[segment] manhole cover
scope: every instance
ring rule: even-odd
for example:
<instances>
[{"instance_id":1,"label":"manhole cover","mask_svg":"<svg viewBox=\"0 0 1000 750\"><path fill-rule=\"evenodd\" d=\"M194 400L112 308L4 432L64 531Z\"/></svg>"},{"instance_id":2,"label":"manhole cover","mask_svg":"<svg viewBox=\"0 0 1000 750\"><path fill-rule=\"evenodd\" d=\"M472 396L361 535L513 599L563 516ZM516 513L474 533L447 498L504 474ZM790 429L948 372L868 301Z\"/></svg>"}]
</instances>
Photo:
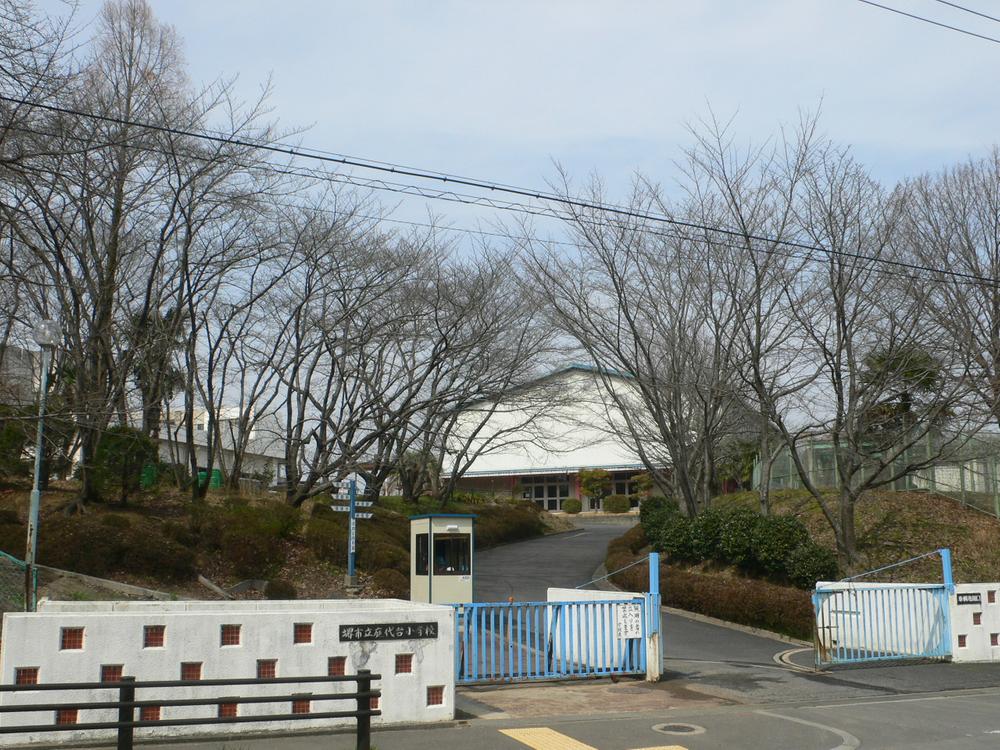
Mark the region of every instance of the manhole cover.
<instances>
[{"instance_id":1,"label":"manhole cover","mask_svg":"<svg viewBox=\"0 0 1000 750\"><path fill-rule=\"evenodd\" d=\"M681 723L665 723L655 725L651 728L655 731L666 734L674 735L701 734L705 732L705 728L697 725Z\"/></svg>"}]
</instances>

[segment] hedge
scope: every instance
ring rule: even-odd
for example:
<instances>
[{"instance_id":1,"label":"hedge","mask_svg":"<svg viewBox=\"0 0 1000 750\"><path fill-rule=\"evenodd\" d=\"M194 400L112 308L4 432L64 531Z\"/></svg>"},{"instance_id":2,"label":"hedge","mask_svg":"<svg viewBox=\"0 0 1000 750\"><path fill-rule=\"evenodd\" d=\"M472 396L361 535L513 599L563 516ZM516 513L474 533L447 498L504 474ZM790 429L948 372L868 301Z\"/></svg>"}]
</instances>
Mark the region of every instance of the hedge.
<instances>
[{"instance_id":1,"label":"hedge","mask_svg":"<svg viewBox=\"0 0 1000 750\"><path fill-rule=\"evenodd\" d=\"M812 637L814 615L809 592L796 588L774 584L758 579L736 577L732 578L690 571L678 566L662 564L660 573L662 601L665 605L718 618L724 620L807 639ZM606 565L609 570L616 570L637 560L633 549L639 540L633 529L628 535L632 538L619 537L609 544ZM612 581L624 589L632 591L646 591L648 584L648 572L644 566L636 565L613 576Z\"/></svg>"},{"instance_id":2,"label":"hedge","mask_svg":"<svg viewBox=\"0 0 1000 750\"><path fill-rule=\"evenodd\" d=\"M726 509L709 508L693 519L682 515L666 502L659 502L651 508L640 511L640 521L651 544L671 562L693 563L712 562L736 567L745 574L767 576L773 583L789 583L804 588L812 588L817 580L834 580L838 574L836 560L832 553L811 540L804 524L790 516L762 516L755 509L739 506Z\"/></svg>"},{"instance_id":3,"label":"hedge","mask_svg":"<svg viewBox=\"0 0 1000 750\"><path fill-rule=\"evenodd\" d=\"M562 510L569 514L577 514L581 512L582 508L582 504L578 499L569 498L571 499L564 500L562 504Z\"/></svg>"},{"instance_id":4,"label":"hedge","mask_svg":"<svg viewBox=\"0 0 1000 750\"><path fill-rule=\"evenodd\" d=\"M612 495L603 500L603 505L605 512L609 513L618 514L629 512L631 506L630 501L627 496L621 495Z\"/></svg>"}]
</instances>

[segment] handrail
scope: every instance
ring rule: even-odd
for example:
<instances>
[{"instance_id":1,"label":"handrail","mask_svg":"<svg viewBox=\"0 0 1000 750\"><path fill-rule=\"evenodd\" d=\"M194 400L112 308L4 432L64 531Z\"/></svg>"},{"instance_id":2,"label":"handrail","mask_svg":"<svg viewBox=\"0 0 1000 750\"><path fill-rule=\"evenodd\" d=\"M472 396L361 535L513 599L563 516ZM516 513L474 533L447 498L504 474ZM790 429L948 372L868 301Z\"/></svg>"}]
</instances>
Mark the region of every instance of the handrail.
<instances>
[{"instance_id":1,"label":"handrail","mask_svg":"<svg viewBox=\"0 0 1000 750\"><path fill-rule=\"evenodd\" d=\"M371 699L381 697L381 691L371 687L372 680L381 680L381 675L358 669L357 675L195 680L136 681L134 677L122 677L120 681L88 683L50 683L23 685L0 685L0 693L19 693L64 690L118 689L118 701L75 701L67 703L49 703L0 705L0 713L55 711L66 709L89 710L118 708L118 721L44 725L0 726L0 734L99 730L117 729L117 750L133 750L134 729L150 727L170 727L337 718L353 718L357 719L356 750L370 750L371 717L381 715L381 710L371 708ZM356 700L356 708L351 711L336 711L220 717L185 718L158 720L135 720L135 709L148 706L171 707L228 704L253 704L291 702L297 700ZM358 686L353 693L297 693L260 696L219 696L211 698L196 698L135 700L135 690L144 688L211 687L251 685L281 685L352 682Z\"/></svg>"}]
</instances>

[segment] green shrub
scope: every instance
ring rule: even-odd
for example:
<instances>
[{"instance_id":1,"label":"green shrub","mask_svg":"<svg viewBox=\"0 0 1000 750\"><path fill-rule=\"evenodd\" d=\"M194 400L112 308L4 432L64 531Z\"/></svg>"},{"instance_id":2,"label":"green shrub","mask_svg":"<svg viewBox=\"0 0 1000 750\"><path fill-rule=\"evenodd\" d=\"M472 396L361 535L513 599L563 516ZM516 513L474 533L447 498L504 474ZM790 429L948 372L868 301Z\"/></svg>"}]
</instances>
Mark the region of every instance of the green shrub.
<instances>
[{"instance_id":1,"label":"green shrub","mask_svg":"<svg viewBox=\"0 0 1000 750\"><path fill-rule=\"evenodd\" d=\"M631 506L628 497L623 495L612 495L603 500L603 507L606 512L615 514L619 514L628 512Z\"/></svg>"},{"instance_id":2,"label":"green shrub","mask_svg":"<svg viewBox=\"0 0 1000 750\"><path fill-rule=\"evenodd\" d=\"M198 537L186 526L180 523L170 521L163 523L162 530L163 534L184 547L193 548L197 546L198 542Z\"/></svg>"},{"instance_id":3,"label":"green shrub","mask_svg":"<svg viewBox=\"0 0 1000 750\"><path fill-rule=\"evenodd\" d=\"M62 516L44 520L39 532L39 561L43 564L62 569L103 577L117 571L175 581L191 580L195 575L195 557L193 552L162 533L153 535L150 528L116 522L109 526L99 515L68 518Z\"/></svg>"},{"instance_id":4,"label":"green shrub","mask_svg":"<svg viewBox=\"0 0 1000 750\"><path fill-rule=\"evenodd\" d=\"M811 638L814 619L810 593L798 589L749 578L727 578L685 570L676 566L661 565L660 575L663 604L684 610L806 639ZM628 591L645 591L648 585L648 573L644 566L636 565L614 576L613 582ZM628 558L615 558L610 553L606 564L611 571L630 562Z\"/></svg>"},{"instance_id":5,"label":"green shrub","mask_svg":"<svg viewBox=\"0 0 1000 750\"><path fill-rule=\"evenodd\" d=\"M29 444L31 439L28 419L21 419L16 411L0 405L0 475L9 477L18 476L30 476L32 467L31 462L25 459L25 450Z\"/></svg>"},{"instance_id":6,"label":"green shrub","mask_svg":"<svg viewBox=\"0 0 1000 750\"><path fill-rule=\"evenodd\" d=\"M792 551L809 542L809 535L803 524L791 516L759 516L752 532L753 546L756 566L768 576L783 577L788 575L788 560Z\"/></svg>"},{"instance_id":7,"label":"green shrub","mask_svg":"<svg viewBox=\"0 0 1000 750\"><path fill-rule=\"evenodd\" d=\"M795 586L805 589L812 589L817 581L829 581L836 580L839 576L837 560L829 550L811 541L806 542L790 552L786 561L786 571L789 581Z\"/></svg>"},{"instance_id":8,"label":"green shrub","mask_svg":"<svg viewBox=\"0 0 1000 750\"><path fill-rule=\"evenodd\" d=\"M693 523L691 519L685 516L677 515L664 520L652 540L653 546L671 561L695 561L692 539Z\"/></svg>"},{"instance_id":9,"label":"green shrub","mask_svg":"<svg viewBox=\"0 0 1000 750\"><path fill-rule=\"evenodd\" d=\"M624 546L633 554L637 553L649 545L649 541L646 536L644 529L638 525L631 528L623 535L619 538Z\"/></svg>"},{"instance_id":10,"label":"green shrub","mask_svg":"<svg viewBox=\"0 0 1000 750\"><path fill-rule=\"evenodd\" d=\"M346 564L347 548L347 534L346 523L340 525L336 519L322 516L314 516L309 522L306 532L306 540L307 544L317 557L342 566Z\"/></svg>"},{"instance_id":11,"label":"green shrub","mask_svg":"<svg viewBox=\"0 0 1000 750\"><path fill-rule=\"evenodd\" d=\"M720 536L725 516L725 512L715 508L708 508L691 521L691 553L693 561L715 560L720 557Z\"/></svg>"},{"instance_id":12,"label":"green shrub","mask_svg":"<svg viewBox=\"0 0 1000 750\"><path fill-rule=\"evenodd\" d=\"M297 591L294 585L289 581L282 579L272 579L267 582L264 591L264 596L270 600L292 600L297 599Z\"/></svg>"},{"instance_id":13,"label":"green shrub","mask_svg":"<svg viewBox=\"0 0 1000 750\"><path fill-rule=\"evenodd\" d=\"M778 632L805 639L811 638L814 620L814 613L809 592L773 584L762 580L746 578L723 578L670 567L662 575L664 604L734 622Z\"/></svg>"},{"instance_id":14,"label":"green shrub","mask_svg":"<svg viewBox=\"0 0 1000 750\"><path fill-rule=\"evenodd\" d=\"M660 527L670 518L680 515L679 508L676 503L662 496L651 496L643 501L640 505L639 514L640 524L645 531L647 538L653 542L658 538Z\"/></svg>"},{"instance_id":15,"label":"green shrub","mask_svg":"<svg viewBox=\"0 0 1000 750\"><path fill-rule=\"evenodd\" d=\"M366 542L357 549L356 565L365 570L374 570L389 569L397 571L404 575L409 576L410 570L410 558L406 549L383 542Z\"/></svg>"},{"instance_id":16,"label":"green shrub","mask_svg":"<svg viewBox=\"0 0 1000 750\"><path fill-rule=\"evenodd\" d=\"M563 501L562 506L563 511L569 514L577 514L581 512L582 508L582 503L577 499L571 498Z\"/></svg>"},{"instance_id":17,"label":"green shrub","mask_svg":"<svg viewBox=\"0 0 1000 750\"><path fill-rule=\"evenodd\" d=\"M24 559L26 539L26 525L22 524L0 523L0 550L19 559Z\"/></svg>"},{"instance_id":18,"label":"green shrub","mask_svg":"<svg viewBox=\"0 0 1000 750\"><path fill-rule=\"evenodd\" d=\"M130 496L139 490L143 468L147 463L155 463L158 459L157 448L153 440L140 431L126 426L115 426L104 432L98 442L91 471L98 491L107 498L113 492L121 503L125 504Z\"/></svg>"},{"instance_id":19,"label":"green shrub","mask_svg":"<svg viewBox=\"0 0 1000 750\"><path fill-rule=\"evenodd\" d=\"M754 543L754 537L757 524L761 517L754 508L738 507L730 510L723 515L719 529L719 541L718 548L721 561L746 569L752 569L756 562Z\"/></svg>"},{"instance_id":20,"label":"green shrub","mask_svg":"<svg viewBox=\"0 0 1000 750\"><path fill-rule=\"evenodd\" d=\"M409 578L398 571L390 569L377 570L373 576L373 585L378 595L383 598L408 599L410 594L409 589Z\"/></svg>"},{"instance_id":21,"label":"green shrub","mask_svg":"<svg viewBox=\"0 0 1000 750\"><path fill-rule=\"evenodd\" d=\"M287 554L285 541L292 536L299 524L299 510L278 502L258 505L252 505L239 501L231 501L219 509L209 525L214 529L217 524L222 524L218 547L223 557L231 565L235 575L246 578L266 578L285 562Z\"/></svg>"},{"instance_id":22,"label":"green shrub","mask_svg":"<svg viewBox=\"0 0 1000 750\"><path fill-rule=\"evenodd\" d=\"M143 533L130 530L121 550L121 559L114 568L138 575L156 577L157 579L176 582L190 580L196 577L195 556L193 551L182 546L168 537L162 536L155 539L147 539Z\"/></svg>"}]
</instances>

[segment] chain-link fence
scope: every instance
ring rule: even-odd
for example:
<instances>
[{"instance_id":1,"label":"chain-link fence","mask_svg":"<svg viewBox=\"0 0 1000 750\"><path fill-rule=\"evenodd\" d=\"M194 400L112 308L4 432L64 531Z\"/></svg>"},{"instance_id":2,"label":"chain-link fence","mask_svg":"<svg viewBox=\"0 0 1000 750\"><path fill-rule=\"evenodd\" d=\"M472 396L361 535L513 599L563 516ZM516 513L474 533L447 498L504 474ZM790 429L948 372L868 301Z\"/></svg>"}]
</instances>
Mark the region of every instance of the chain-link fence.
<instances>
[{"instance_id":1,"label":"chain-link fence","mask_svg":"<svg viewBox=\"0 0 1000 750\"><path fill-rule=\"evenodd\" d=\"M1000 437L990 436L957 439L948 435L949 443L955 447L944 451L930 436L898 458L897 466L925 462L930 465L910 472L886 485L885 489L904 491L927 491L948 496L969 507L1000 518ZM800 460L812 484L817 487L836 487L838 480L837 454L829 440L802 441L797 450ZM772 465L770 487L774 489L801 489L803 484L788 448L779 452ZM760 461L754 465L754 486L760 485ZM893 466L883 470L890 477L898 471ZM938 454L948 454L936 461L932 458Z\"/></svg>"},{"instance_id":2,"label":"chain-link fence","mask_svg":"<svg viewBox=\"0 0 1000 750\"><path fill-rule=\"evenodd\" d=\"M25 612L26 563L1 551L0 552L0 615L4 612ZM37 568L34 572L31 597L33 604L37 595Z\"/></svg>"}]
</instances>

